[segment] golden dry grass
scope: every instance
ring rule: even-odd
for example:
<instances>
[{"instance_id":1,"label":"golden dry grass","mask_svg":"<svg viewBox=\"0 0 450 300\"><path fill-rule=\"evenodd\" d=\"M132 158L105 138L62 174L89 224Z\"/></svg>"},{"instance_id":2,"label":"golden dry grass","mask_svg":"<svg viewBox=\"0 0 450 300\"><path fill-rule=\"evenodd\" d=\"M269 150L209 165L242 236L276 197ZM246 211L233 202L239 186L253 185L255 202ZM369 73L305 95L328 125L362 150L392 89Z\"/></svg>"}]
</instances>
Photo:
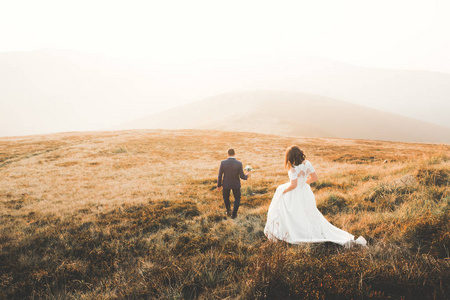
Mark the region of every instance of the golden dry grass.
<instances>
[{"instance_id":1,"label":"golden dry grass","mask_svg":"<svg viewBox=\"0 0 450 300\"><path fill-rule=\"evenodd\" d=\"M446 145L413 144L360 140L282 137L259 134L185 130L180 131L139 130L131 131L88 133L69 133L39 136L0 138L0 298L75 298L79 299L152 298L172 299L193 298L352 298L435 298L450 297L450 229L449 225L450 203L450 147ZM331 244L299 246L269 243L262 233L269 204L276 187L289 179L283 167L284 150L292 144L300 145L316 169L320 180L313 185L318 207L333 224L356 235L364 235L371 246L347 250ZM229 146L236 148L238 160L255 167L251 181L243 182L243 197L238 219L225 219L221 194L214 190L219 163Z\"/></svg>"}]
</instances>

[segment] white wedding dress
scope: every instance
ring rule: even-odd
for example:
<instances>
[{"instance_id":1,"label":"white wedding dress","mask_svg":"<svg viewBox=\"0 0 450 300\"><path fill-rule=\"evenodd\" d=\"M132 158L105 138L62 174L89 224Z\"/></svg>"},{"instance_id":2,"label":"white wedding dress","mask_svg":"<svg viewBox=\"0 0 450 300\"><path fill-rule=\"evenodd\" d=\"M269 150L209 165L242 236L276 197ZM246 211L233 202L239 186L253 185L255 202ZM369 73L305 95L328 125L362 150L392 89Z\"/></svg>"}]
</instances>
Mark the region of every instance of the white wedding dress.
<instances>
[{"instance_id":1,"label":"white wedding dress","mask_svg":"<svg viewBox=\"0 0 450 300\"><path fill-rule=\"evenodd\" d=\"M326 219L316 207L315 197L310 187L306 182L309 175L315 171L311 163L306 159L302 164L291 169L288 173L290 180L298 178L297 187L293 190L284 194L282 193L290 186L290 182L280 185L277 189L270 205L268 212L267 220L264 231L265 235L271 240L282 240L292 244L327 242L332 242L346 246L350 246L354 244L367 245L366 241L362 236L355 240L353 235L332 225Z\"/></svg>"}]
</instances>

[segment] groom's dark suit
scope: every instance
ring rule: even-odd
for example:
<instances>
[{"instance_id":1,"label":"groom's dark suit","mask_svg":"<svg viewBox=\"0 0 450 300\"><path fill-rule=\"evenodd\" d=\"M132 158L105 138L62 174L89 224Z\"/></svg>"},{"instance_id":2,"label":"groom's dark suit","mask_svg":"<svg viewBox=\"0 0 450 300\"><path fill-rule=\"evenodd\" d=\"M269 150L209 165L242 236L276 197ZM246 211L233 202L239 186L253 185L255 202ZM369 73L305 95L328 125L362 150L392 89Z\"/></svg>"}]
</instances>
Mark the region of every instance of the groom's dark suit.
<instances>
[{"instance_id":1,"label":"groom's dark suit","mask_svg":"<svg viewBox=\"0 0 450 300\"><path fill-rule=\"evenodd\" d=\"M248 176L244 174L243 169L242 163L234 158L231 157L226 160L221 161L218 178L218 188L223 187L223 197L227 211L230 211L230 190L232 190L235 199L233 211L232 216L236 217L240 202L241 194L240 190L241 186L240 179L247 180Z\"/></svg>"}]
</instances>

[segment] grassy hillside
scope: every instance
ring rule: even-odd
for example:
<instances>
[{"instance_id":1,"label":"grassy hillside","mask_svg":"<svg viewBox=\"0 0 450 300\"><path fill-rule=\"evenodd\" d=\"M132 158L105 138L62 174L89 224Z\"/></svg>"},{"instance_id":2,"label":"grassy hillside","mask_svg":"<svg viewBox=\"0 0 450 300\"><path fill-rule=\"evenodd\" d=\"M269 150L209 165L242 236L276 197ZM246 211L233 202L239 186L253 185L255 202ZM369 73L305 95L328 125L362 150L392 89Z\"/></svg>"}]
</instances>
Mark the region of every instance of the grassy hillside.
<instances>
[{"instance_id":1,"label":"grassy hillside","mask_svg":"<svg viewBox=\"0 0 450 300\"><path fill-rule=\"evenodd\" d=\"M259 90L225 93L177 107L118 126L112 129L201 129L246 132L291 136L363 139L428 143L450 143L450 127L445 127L362 106L357 105L331 98L299 92Z\"/></svg>"},{"instance_id":2,"label":"grassy hillside","mask_svg":"<svg viewBox=\"0 0 450 300\"><path fill-rule=\"evenodd\" d=\"M265 135L208 131L143 131L73 133L0 139L0 298L34 299L42 298L111 299L121 298L166 299L198 298L213 299L295 298L324 299L372 298L441 299L450 297L450 188L450 146L358 140L281 137ZM318 207L333 224L356 235L364 235L370 247L348 249L329 243L299 246L268 242L263 233L267 210L276 187L288 180L283 164L284 150L292 144L300 145L316 169L320 180L313 187ZM252 180L244 183L238 219L224 219L224 207L221 196L214 188L219 164L229 146L235 147L239 159L255 168Z\"/></svg>"}]
</instances>

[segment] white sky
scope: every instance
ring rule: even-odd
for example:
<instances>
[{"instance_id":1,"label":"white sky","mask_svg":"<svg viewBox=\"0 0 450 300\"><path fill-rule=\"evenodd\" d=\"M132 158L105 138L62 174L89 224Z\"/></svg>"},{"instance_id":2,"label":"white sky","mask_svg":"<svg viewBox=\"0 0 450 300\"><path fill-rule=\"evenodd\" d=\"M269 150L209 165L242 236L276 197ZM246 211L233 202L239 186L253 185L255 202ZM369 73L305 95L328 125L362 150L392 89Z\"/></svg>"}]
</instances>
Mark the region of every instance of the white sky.
<instances>
[{"instance_id":1,"label":"white sky","mask_svg":"<svg viewBox=\"0 0 450 300\"><path fill-rule=\"evenodd\" d=\"M69 49L102 54L110 56L164 63L181 63L199 60L237 60L293 58L299 55L315 55L363 66L432 70L450 73L450 1L444 0L366 0L249 1L242 0L236 1L172 1L168 0L148 1L62 1L24 1L0 1L0 51L25 51L46 48Z\"/></svg>"}]
</instances>

